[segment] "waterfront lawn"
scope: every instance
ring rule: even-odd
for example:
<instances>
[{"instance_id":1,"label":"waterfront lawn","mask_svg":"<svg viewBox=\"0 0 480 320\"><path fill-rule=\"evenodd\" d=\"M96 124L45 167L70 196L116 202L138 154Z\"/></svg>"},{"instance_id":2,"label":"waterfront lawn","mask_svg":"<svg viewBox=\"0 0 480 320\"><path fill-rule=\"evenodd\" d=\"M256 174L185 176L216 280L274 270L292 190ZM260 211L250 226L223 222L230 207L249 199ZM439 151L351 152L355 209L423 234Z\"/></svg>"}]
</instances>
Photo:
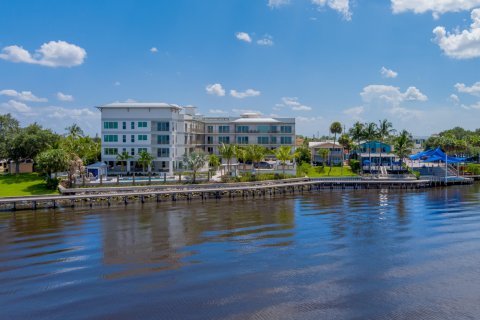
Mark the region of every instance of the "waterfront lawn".
<instances>
[{"instance_id":1,"label":"waterfront lawn","mask_svg":"<svg viewBox=\"0 0 480 320\"><path fill-rule=\"evenodd\" d=\"M305 172L309 178L328 177L350 177L359 176L353 172L349 166L344 166L342 171L342 167L333 167L330 173L330 167L327 166L323 167L319 166L315 167L308 164L303 164L302 167L297 169L299 176L304 176ZM302 172L303 169L303 174Z\"/></svg>"},{"instance_id":2,"label":"waterfront lawn","mask_svg":"<svg viewBox=\"0 0 480 320\"><path fill-rule=\"evenodd\" d=\"M4 175L0 175L0 197L28 196L33 195L53 194L57 194L59 192L57 190L53 190L47 189L45 181L42 177L35 173L27 173L23 174L19 174L15 175L8 174Z\"/></svg>"}]
</instances>

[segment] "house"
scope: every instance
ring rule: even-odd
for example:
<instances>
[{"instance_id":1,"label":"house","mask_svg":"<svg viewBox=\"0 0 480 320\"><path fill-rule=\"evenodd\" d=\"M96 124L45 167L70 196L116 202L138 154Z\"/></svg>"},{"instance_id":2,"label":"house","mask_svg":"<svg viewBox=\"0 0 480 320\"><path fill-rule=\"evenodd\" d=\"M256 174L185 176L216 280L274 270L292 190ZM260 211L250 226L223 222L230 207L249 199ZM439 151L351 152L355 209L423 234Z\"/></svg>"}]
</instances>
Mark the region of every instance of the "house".
<instances>
[{"instance_id":1,"label":"house","mask_svg":"<svg viewBox=\"0 0 480 320\"><path fill-rule=\"evenodd\" d=\"M396 156L393 152L393 146L383 142L377 141L368 141L360 144L353 154L351 158L355 158L360 161L361 167L364 172L380 172L381 168L379 167L384 167L387 171L391 171L398 172L402 170Z\"/></svg>"},{"instance_id":2,"label":"house","mask_svg":"<svg viewBox=\"0 0 480 320\"><path fill-rule=\"evenodd\" d=\"M332 165L341 165L344 159L344 150L343 146L338 143L334 143L333 141L322 141L320 142L309 142L309 147L312 157L312 163L318 165L330 165L330 160L332 163ZM323 158L321 150L327 150L326 155L326 159Z\"/></svg>"}]
</instances>

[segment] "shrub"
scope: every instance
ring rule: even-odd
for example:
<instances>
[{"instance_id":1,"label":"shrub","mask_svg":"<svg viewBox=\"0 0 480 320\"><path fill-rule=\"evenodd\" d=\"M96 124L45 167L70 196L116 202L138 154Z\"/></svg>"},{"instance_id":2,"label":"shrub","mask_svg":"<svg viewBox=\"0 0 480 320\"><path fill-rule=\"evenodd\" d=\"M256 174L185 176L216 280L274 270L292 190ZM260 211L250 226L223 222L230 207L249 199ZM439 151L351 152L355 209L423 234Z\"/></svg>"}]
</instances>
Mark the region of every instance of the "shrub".
<instances>
[{"instance_id":1,"label":"shrub","mask_svg":"<svg viewBox=\"0 0 480 320\"><path fill-rule=\"evenodd\" d=\"M352 172L358 173L360 169L360 162L359 160L351 159L350 158L349 162Z\"/></svg>"},{"instance_id":2,"label":"shrub","mask_svg":"<svg viewBox=\"0 0 480 320\"><path fill-rule=\"evenodd\" d=\"M60 182L60 179L58 178L53 178L47 177L46 180L46 188L51 190L55 190L57 189Z\"/></svg>"}]
</instances>

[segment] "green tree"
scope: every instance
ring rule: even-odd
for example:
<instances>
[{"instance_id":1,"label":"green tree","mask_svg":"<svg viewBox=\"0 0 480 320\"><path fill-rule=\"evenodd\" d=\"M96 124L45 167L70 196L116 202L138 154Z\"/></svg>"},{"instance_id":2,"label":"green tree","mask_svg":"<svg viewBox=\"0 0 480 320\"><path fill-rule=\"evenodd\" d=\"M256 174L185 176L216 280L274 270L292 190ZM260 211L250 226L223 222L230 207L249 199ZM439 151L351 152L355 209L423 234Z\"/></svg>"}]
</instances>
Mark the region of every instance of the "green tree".
<instances>
[{"instance_id":1,"label":"green tree","mask_svg":"<svg viewBox=\"0 0 480 320\"><path fill-rule=\"evenodd\" d=\"M19 126L19 122L9 114L0 115L0 159L5 159L9 157L8 152L8 141L12 140L14 134L19 131L20 127Z\"/></svg>"},{"instance_id":2,"label":"green tree","mask_svg":"<svg viewBox=\"0 0 480 320\"><path fill-rule=\"evenodd\" d=\"M396 137L395 141L394 148L395 153L400 159L401 164L403 165L403 160L410 155L413 147L414 146L413 141L410 134L405 130L404 130L400 132L400 134Z\"/></svg>"},{"instance_id":3,"label":"green tree","mask_svg":"<svg viewBox=\"0 0 480 320\"><path fill-rule=\"evenodd\" d=\"M116 159L116 160L120 162L121 167L121 171L124 171L124 169L127 165L127 163L132 157L129 152L125 151L124 151L121 153L117 154Z\"/></svg>"},{"instance_id":4,"label":"green tree","mask_svg":"<svg viewBox=\"0 0 480 320\"><path fill-rule=\"evenodd\" d=\"M328 148L322 148L320 149L319 149L318 153L322 159L322 167L324 167L326 162L326 161L329 157L330 152Z\"/></svg>"},{"instance_id":5,"label":"green tree","mask_svg":"<svg viewBox=\"0 0 480 320\"><path fill-rule=\"evenodd\" d=\"M230 163L232 159L235 155L235 149L236 149L235 145L222 143L222 144L219 148L219 152L223 160L224 158L227 162L227 170L230 171Z\"/></svg>"},{"instance_id":6,"label":"green tree","mask_svg":"<svg viewBox=\"0 0 480 320\"><path fill-rule=\"evenodd\" d=\"M240 160L243 164L243 169L245 172L246 166L246 161L250 159L248 159L248 154L247 150L243 147L239 146L236 146L235 149L235 158L236 156L238 163Z\"/></svg>"},{"instance_id":7,"label":"green tree","mask_svg":"<svg viewBox=\"0 0 480 320\"><path fill-rule=\"evenodd\" d=\"M302 165L300 164L306 163L310 164L312 158L310 150L308 147L308 143L305 147L305 145L299 146L301 147L296 148L294 155L297 165Z\"/></svg>"},{"instance_id":8,"label":"green tree","mask_svg":"<svg viewBox=\"0 0 480 320\"><path fill-rule=\"evenodd\" d=\"M367 141L369 145L369 171L371 171L371 150L370 143L374 140L378 138L378 129L376 124L372 122L365 125L364 124L363 136Z\"/></svg>"},{"instance_id":9,"label":"green tree","mask_svg":"<svg viewBox=\"0 0 480 320\"><path fill-rule=\"evenodd\" d=\"M248 145L247 150L247 152L248 158L252 160L253 164L252 169L256 166L254 165L257 164L263 160L267 151L263 146L259 145Z\"/></svg>"},{"instance_id":10,"label":"green tree","mask_svg":"<svg viewBox=\"0 0 480 320\"><path fill-rule=\"evenodd\" d=\"M356 142L357 146L360 145L361 140L364 139L364 126L366 126L362 123L357 121L349 131L349 133L353 141L354 140Z\"/></svg>"},{"instance_id":11,"label":"green tree","mask_svg":"<svg viewBox=\"0 0 480 320\"><path fill-rule=\"evenodd\" d=\"M153 155L148 152L144 150L143 150L139 153L137 161L141 164L144 173L146 170L144 169L148 168L149 173L150 172L150 168L153 161L155 159Z\"/></svg>"},{"instance_id":12,"label":"green tree","mask_svg":"<svg viewBox=\"0 0 480 320\"><path fill-rule=\"evenodd\" d=\"M390 123L387 119L383 119L385 120L379 121L378 130L378 137L380 141L380 142L385 143L389 136L395 132L393 128L391 121ZM380 166L382 166L382 160L381 162L382 156L382 147L380 150Z\"/></svg>"},{"instance_id":13,"label":"green tree","mask_svg":"<svg viewBox=\"0 0 480 320\"><path fill-rule=\"evenodd\" d=\"M342 126L340 122L333 122L330 126L330 133L333 134L334 134L334 141L333 145L335 149L336 143L337 134L341 134L342 132ZM330 153L330 166L329 175L332 169L333 163L333 162L331 158L332 157L332 153ZM342 164L343 162L343 155L342 153L341 158Z\"/></svg>"},{"instance_id":14,"label":"green tree","mask_svg":"<svg viewBox=\"0 0 480 320\"><path fill-rule=\"evenodd\" d=\"M209 165L215 172L217 171L220 165L221 164L220 159L217 155L213 154L210 154L208 159Z\"/></svg>"},{"instance_id":15,"label":"green tree","mask_svg":"<svg viewBox=\"0 0 480 320\"><path fill-rule=\"evenodd\" d=\"M35 159L36 164L39 171L45 174L50 178L52 178L52 173L61 172L66 171L69 167L70 161L68 153L62 149L49 149L39 153Z\"/></svg>"},{"instance_id":16,"label":"green tree","mask_svg":"<svg viewBox=\"0 0 480 320\"><path fill-rule=\"evenodd\" d=\"M183 162L186 167L192 170L193 174L193 178L192 182L195 183L196 181L196 175L198 171L199 170L203 167L204 167L208 160L208 155L203 152L193 152L189 154L185 154L184 157Z\"/></svg>"},{"instance_id":17,"label":"green tree","mask_svg":"<svg viewBox=\"0 0 480 320\"><path fill-rule=\"evenodd\" d=\"M67 131L68 135L74 138L84 137L84 133L83 130L75 123L70 126L64 129Z\"/></svg>"},{"instance_id":18,"label":"green tree","mask_svg":"<svg viewBox=\"0 0 480 320\"><path fill-rule=\"evenodd\" d=\"M293 156L291 150L292 148L289 146L280 146L279 148L275 149L275 155L277 159L281 161L283 174L285 177L285 167L286 161L289 161L293 159Z\"/></svg>"}]
</instances>

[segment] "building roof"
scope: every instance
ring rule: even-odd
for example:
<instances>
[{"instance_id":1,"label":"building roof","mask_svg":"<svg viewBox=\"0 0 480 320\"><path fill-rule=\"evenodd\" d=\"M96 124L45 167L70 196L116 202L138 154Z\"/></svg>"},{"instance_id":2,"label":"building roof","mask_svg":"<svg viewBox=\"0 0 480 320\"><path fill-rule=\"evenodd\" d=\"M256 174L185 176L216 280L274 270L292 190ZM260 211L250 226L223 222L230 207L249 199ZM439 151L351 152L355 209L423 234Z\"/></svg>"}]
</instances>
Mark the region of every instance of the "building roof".
<instances>
[{"instance_id":1,"label":"building roof","mask_svg":"<svg viewBox=\"0 0 480 320\"><path fill-rule=\"evenodd\" d=\"M372 157L380 157L380 153L358 153L358 157L359 156L363 158L367 158L371 156ZM391 153L381 153L381 156L384 157L398 157L395 154Z\"/></svg>"},{"instance_id":2,"label":"building roof","mask_svg":"<svg viewBox=\"0 0 480 320\"><path fill-rule=\"evenodd\" d=\"M333 141L315 141L313 142L309 142L309 148L320 148L333 147L343 148L342 145L340 145L337 141L334 145Z\"/></svg>"},{"instance_id":3,"label":"building roof","mask_svg":"<svg viewBox=\"0 0 480 320\"><path fill-rule=\"evenodd\" d=\"M98 106L98 108L174 108L179 110L183 108L175 104L161 103L140 103L136 102L132 103L128 102L114 102L116 103L112 103L104 105Z\"/></svg>"},{"instance_id":4,"label":"building roof","mask_svg":"<svg viewBox=\"0 0 480 320\"><path fill-rule=\"evenodd\" d=\"M235 123L278 123L281 122L277 120L272 118L240 118L233 121Z\"/></svg>"}]
</instances>

